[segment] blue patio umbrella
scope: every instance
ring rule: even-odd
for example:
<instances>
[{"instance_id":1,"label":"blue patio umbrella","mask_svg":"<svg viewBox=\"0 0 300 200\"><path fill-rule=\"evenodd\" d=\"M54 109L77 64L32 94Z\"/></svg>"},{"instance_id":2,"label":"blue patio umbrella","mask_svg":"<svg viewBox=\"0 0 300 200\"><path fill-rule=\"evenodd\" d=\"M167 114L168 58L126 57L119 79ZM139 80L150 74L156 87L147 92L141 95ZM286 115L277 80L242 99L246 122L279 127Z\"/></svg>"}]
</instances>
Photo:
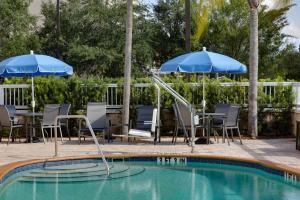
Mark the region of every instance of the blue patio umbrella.
<instances>
[{"instance_id":1,"label":"blue patio umbrella","mask_svg":"<svg viewBox=\"0 0 300 200\"><path fill-rule=\"evenodd\" d=\"M206 49L204 46L203 51L192 52L174 58L161 65L160 72L167 73L177 72L188 73L216 73L237 74L246 73L247 69L245 65L234 59L230 57L220 54L212 52L206 51ZM203 107L205 110L205 98L204 94L205 85L203 80Z\"/></svg>"},{"instance_id":2,"label":"blue patio umbrella","mask_svg":"<svg viewBox=\"0 0 300 200\"><path fill-rule=\"evenodd\" d=\"M30 54L17 56L9 58L0 62L0 77L32 77L32 103L33 113L35 108L34 91L34 81L33 77L38 76L69 76L73 74L73 68L69 65L55 58L45 55L34 54L31 50Z\"/></svg>"}]
</instances>

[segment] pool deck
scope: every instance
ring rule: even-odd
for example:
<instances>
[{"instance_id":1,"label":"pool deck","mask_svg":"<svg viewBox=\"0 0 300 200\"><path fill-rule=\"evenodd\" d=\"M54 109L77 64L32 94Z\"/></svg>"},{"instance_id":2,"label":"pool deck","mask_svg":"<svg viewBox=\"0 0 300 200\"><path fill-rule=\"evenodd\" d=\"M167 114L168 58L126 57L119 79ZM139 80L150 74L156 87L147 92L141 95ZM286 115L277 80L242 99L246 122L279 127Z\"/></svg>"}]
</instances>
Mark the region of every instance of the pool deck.
<instances>
[{"instance_id":1,"label":"pool deck","mask_svg":"<svg viewBox=\"0 0 300 200\"><path fill-rule=\"evenodd\" d=\"M170 138L163 138L161 143L154 145L150 142L141 141L128 143L129 142L116 142L102 145L104 153L109 154L116 154L120 153L129 154L135 153L136 154L176 154L207 155L225 157L233 157L243 159L252 159L270 161L278 164L282 164L300 170L300 151L295 150L295 139L291 138L285 139L268 139L244 140L242 146L237 140L229 146L225 143L218 143L207 145L196 145L194 153L191 153L191 148L182 142L178 142L175 146L171 143ZM0 145L0 165L3 165L14 162L32 159L46 159L54 157L54 142L28 144L15 142L7 146L3 141ZM59 157L64 157L86 155L92 155L97 154L97 149L95 145L91 140L85 141L79 146L77 139L73 138L71 142L65 138L63 142L59 141Z\"/></svg>"}]
</instances>

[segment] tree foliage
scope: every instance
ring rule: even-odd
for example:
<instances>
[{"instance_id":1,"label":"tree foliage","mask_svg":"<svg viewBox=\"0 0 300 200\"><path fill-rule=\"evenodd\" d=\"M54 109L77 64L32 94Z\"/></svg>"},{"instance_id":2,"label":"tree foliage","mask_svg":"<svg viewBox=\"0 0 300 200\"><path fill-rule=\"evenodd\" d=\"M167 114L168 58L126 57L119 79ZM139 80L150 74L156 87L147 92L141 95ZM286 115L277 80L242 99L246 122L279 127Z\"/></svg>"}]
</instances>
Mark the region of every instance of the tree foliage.
<instances>
[{"instance_id":1,"label":"tree foliage","mask_svg":"<svg viewBox=\"0 0 300 200\"><path fill-rule=\"evenodd\" d=\"M96 74L110 76L121 76L123 71L124 61L125 29L125 23L126 5L122 2L117 2L112 5L106 4L106 2L100 0L96 1L70 0L61 4L61 30L60 47L63 54L63 58L73 65L78 74ZM140 68L146 66L152 60L153 54L153 50L145 36L152 33L149 29L149 22L147 19L148 11L145 6L135 6L134 25L133 67L135 72L141 72ZM43 38L43 51L54 56L55 48L53 41L56 35L53 31L55 27L55 6L50 2L43 4L42 12L45 17L44 26L40 33L40 37Z\"/></svg>"},{"instance_id":2,"label":"tree foliage","mask_svg":"<svg viewBox=\"0 0 300 200\"><path fill-rule=\"evenodd\" d=\"M10 56L19 54L28 53L30 49L34 48L38 48L38 38L32 33L35 28L36 18L32 16L28 13L28 9L30 1L26 0L1 0L0 7L0 60L1 60Z\"/></svg>"},{"instance_id":3,"label":"tree foliage","mask_svg":"<svg viewBox=\"0 0 300 200\"><path fill-rule=\"evenodd\" d=\"M126 2L116 0L109 4L104 0L91 1L83 0L66 0L61 2L61 35L59 39L59 44L63 60L72 65L78 75L85 77L91 75L114 77L122 77L124 68ZM133 34L132 70L133 76L145 76L145 71L149 68L158 67L169 59L185 52L184 31L184 0L159 0L153 5L146 5L139 3L134 5ZM192 10L192 51L201 50L204 45L210 51L216 51L233 57L246 64L248 63L249 45L249 15L247 1L233 0L217 0L211 1L203 0L199 1L191 0ZM37 27L36 18L28 14L29 0L1 0L0 9L0 60L14 55L28 53L31 49L37 52L55 56L56 48L56 33L55 14L56 5L50 1L43 4L42 8L43 22ZM269 77L274 78L280 75L287 78L300 79L300 73L297 73L299 49L286 43L287 35L282 33L282 29L288 25L286 15L291 6L281 5L271 9L261 5L259 11L259 78Z\"/></svg>"}]
</instances>

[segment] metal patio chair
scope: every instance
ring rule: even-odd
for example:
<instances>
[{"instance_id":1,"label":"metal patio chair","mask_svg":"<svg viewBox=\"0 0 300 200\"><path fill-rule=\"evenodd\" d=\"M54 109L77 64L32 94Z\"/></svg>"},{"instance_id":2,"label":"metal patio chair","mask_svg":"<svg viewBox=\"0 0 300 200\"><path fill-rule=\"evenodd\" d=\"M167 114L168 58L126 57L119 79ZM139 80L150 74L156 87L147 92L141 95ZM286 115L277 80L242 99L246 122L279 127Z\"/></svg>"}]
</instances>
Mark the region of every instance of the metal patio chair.
<instances>
[{"instance_id":1,"label":"metal patio chair","mask_svg":"<svg viewBox=\"0 0 300 200\"><path fill-rule=\"evenodd\" d=\"M59 116L60 115L68 115L71 107L71 104L60 104ZM69 126L68 119L60 119L59 121L60 127L65 127L66 130L70 141L71 139L69 130Z\"/></svg>"},{"instance_id":2,"label":"metal patio chair","mask_svg":"<svg viewBox=\"0 0 300 200\"><path fill-rule=\"evenodd\" d=\"M212 129L214 129L214 132L216 132L216 129L222 129L223 137L223 142L225 142L225 135L228 142L228 145L230 145L228 133L228 130L230 130L232 138L232 141L234 141L233 136L233 130L237 130L238 135L240 140L241 145L242 143L242 141L239 128L239 120L240 106L235 104L218 104L216 107L216 112L221 113L223 113L227 114L223 117L220 117L213 120Z\"/></svg>"},{"instance_id":3,"label":"metal patio chair","mask_svg":"<svg viewBox=\"0 0 300 200\"><path fill-rule=\"evenodd\" d=\"M188 142L190 141L191 121L192 120L194 120L195 132L196 135L197 129L205 129L205 127L203 123L203 117L199 118L196 120L195 121L195 117L192 119L191 117L191 113L188 107L180 102L175 101L175 102L173 105L174 112L175 116L175 128L172 141L175 145L176 144L178 133L181 129L184 133L184 136L186 141Z\"/></svg>"},{"instance_id":4,"label":"metal patio chair","mask_svg":"<svg viewBox=\"0 0 300 200\"><path fill-rule=\"evenodd\" d=\"M41 123L41 128L44 144L45 142L45 133L46 133L48 137L49 135L46 129L50 129L50 139L52 142L52 133L56 127L55 127L54 122L55 124L55 118L59 115L60 105L58 104L46 104L44 107L43 117ZM58 128L60 133L61 139L62 141L62 131L60 126L57 127Z\"/></svg>"},{"instance_id":5,"label":"metal patio chair","mask_svg":"<svg viewBox=\"0 0 300 200\"><path fill-rule=\"evenodd\" d=\"M0 105L0 126L1 130L5 129L9 129L9 135L7 145L8 145L12 136L13 130L16 129L18 130L23 127L23 125L16 122L15 121L15 120L11 118L9 111L5 105ZM18 135L18 132L17 133Z\"/></svg>"},{"instance_id":6,"label":"metal patio chair","mask_svg":"<svg viewBox=\"0 0 300 200\"><path fill-rule=\"evenodd\" d=\"M103 133L103 137L107 136L107 139L109 143L110 141L110 128L109 123L111 123L107 120L106 113L106 103L104 102L89 102L87 105L87 113L86 115L89 121L94 132L99 132ZM90 131L89 130L88 127L82 128L81 129L81 124L80 122L79 134L78 132L79 143L81 143L81 138L83 137L85 141L86 136L87 137L91 137L91 135L83 134Z\"/></svg>"},{"instance_id":7,"label":"metal patio chair","mask_svg":"<svg viewBox=\"0 0 300 200\"><path fill-rule=\"evenodd\" d=\"M228 114L231 104L227 103L220 103L215 105L215 109L214 112L217 113L223 113L226 115L222 116L213 116L211 124L211 127L213 131L214 137L217 137L218 142L219 140L219 135L217 131L217 129L221 129L223 130L222 127L225 119L227 118ZM222 137L224 143L225 141L225 131L223 131L222 133Z\"/></svg>"},{"instance_id":8,"label":"metal patio chair","mask_svg":"<svg viewBox=\"0 0 300 200\"><path fill-rule=\"evenodd\" d=\"M9 113L11 119L14 119L15 117L16 111L16 107L13 105L6 105L6 107Z\"/></svg>"}]
</instances>

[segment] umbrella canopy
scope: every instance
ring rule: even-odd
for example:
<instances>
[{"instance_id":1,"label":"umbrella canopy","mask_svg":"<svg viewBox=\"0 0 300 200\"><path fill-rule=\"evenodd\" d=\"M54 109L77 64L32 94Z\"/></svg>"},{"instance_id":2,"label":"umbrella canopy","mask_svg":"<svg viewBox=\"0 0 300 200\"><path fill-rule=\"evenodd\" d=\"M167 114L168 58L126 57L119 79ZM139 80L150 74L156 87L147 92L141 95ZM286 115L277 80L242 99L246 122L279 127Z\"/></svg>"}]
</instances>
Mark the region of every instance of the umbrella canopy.
<instances>
[{"instance_id":1,"label":"umbrella canopy","mask_svg":"<svg viewBox=\"0 0 300 200\"><path fill-rule=\"evenodd\" d=\"M53 57L45 55L41 55L35 54L31 50L30 54L17 56L9 58L1 62L0 63L0 77L32 77L32 108L34 113L35 104L34 93L34 81L33 77L38 76L50 76L48 75L57 76L68 76L73 74L73 68L69 65Z\"/></svg>"},{"instance_id":2,"label":"umbrella canopy","mask_svg":"<svg viewBox=\"0 0 300 200\"><path fill-rule=\"evenodd\" d=\"M56 76L68 76L73 74L73 68L69 65L55 58L45 55L40 55L31 53L31 54L24 55L12 57L0 62L0 77L22 77L27 76L31 77L38 76L47 76L51 75Z\"/></svg>"},{"instance_id":3,"label":"umbrella canopy","mask_svg":"<svg viewBox=\"0 0 300 200\"><path fill-rule=\"evenodd\" d=\"M204 47L204 50L185 54L174 58L161 65L160 72L172 73L170 72L196 73L220 73L235 74L246 73L247 69L245 65L234 59L230 57L220 54L212 52L206 51Z\"/></svg>"}]
</instances>

